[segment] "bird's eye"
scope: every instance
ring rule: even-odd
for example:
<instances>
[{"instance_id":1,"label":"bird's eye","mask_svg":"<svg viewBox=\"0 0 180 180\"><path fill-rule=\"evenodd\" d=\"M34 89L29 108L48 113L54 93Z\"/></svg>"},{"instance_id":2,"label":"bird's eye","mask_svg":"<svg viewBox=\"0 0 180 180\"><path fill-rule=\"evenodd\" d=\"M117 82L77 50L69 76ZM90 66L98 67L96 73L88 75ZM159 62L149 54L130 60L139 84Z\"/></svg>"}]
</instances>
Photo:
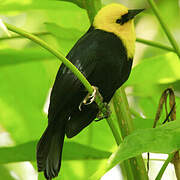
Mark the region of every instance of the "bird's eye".
<instances>
[{"instance_id":1,"label":"bird's eye","mask_svg":"<svg viewBox=\"0 0 180 180\"><path fill-rule=\"evenodd\" d=\"M118 24L122 24L122 19L117 19L116 22Z\"/></svg>"}]
</instances>

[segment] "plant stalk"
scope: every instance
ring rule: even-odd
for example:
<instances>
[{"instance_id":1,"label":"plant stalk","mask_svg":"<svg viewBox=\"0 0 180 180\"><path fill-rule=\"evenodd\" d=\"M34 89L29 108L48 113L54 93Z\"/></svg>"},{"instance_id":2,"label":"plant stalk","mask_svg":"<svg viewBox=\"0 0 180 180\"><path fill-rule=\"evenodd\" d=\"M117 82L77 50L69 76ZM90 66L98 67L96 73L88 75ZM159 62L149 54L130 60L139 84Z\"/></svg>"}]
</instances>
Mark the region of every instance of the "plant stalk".
<instances>
[{"instance_id":1,"label":"plant stalk","mask_svg":"<svg viewBox=\"0 0 180 180\"><path fill-rule=\"evenodd\" d=\"M175 39L169 29L165 22L160 14L158 9L154 1L155 0L148 0L149 4L151 5L152 9L158 20L164 31L167 36L167 37L172 45L176 53L179 57L180 59L180 49Z\"/></svg>"},{"instance_id":2,"label":"plant stalk","mask_svg":"<svg viewBox=\"0 0 180 180\"><path fill-rule=\"evenodd\" d=\"M150 46L162 49L168 51L175 52L175 49L170 47L158 42L147 40L139 38L136 38L136 42L142 43Z\"/></svg>"},{"instance_id":3,"label":"plant stalk","mask_svg":"<svg viewBox=\"0 0 180 180\"><path fill-rule=\"evenodd\" d=\"M131 112L129 107L126 95L124 90L123 87L119 89L118 89L115 94L113 98L113 102L115 111L117 116L119 128L123 139L131 133L132 133L133 129L134 129L131 116ZM133 174L133 179L144 180L148 180L148 176L145 167L144 162L142 156L137 156L137 157L129 159L129 163L130 163Z\"/></svg>"},{"instance_id":4,"label":"plant stalk","mask_svg":"<svg viewBox=\"0 0 180 180\"><path fill-rule=\"evenodd\" d=\"M18 35L12 35L14 36L6 37L0 37L0 41L7 40L17 39L21 39L25 37ZM31 33L34 35L39 37L40 36L52 35L51 34L50 32L38 32L36 33Z\"/></svg>"},{"instance_id":5,"label":"plant stalk","mask_svg":"<svg viewBox=\"0 0 180 180\"><path fill-rule=\"evenodd\" d=\"M170 154L169 154L168 158L166 160L160 170L155 180L161 180L162 176L164 173L164 172L168 165L172 160L174 156L174 153Z\"/></svg>"},{"instance_id":6,"label":"plant stalk","mask_svg":"<svg viewBox=\"0 0 180 180\"><path fill-rule=\"evenodd\" d=\"M106 119L107 122L110 128L115 139L117 145L119 145L122 141L118 131L114 123L112 118L110 117Z\"/></svg>"}]
</instances>

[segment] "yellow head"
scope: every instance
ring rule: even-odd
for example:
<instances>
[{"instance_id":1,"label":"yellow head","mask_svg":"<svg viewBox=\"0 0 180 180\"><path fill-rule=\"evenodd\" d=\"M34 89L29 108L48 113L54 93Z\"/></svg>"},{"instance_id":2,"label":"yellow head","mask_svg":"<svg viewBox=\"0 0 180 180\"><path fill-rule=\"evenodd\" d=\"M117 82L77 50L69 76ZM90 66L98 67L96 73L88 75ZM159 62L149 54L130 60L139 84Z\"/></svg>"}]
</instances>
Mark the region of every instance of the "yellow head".
<instances>
[{"instance_id":1,"label":"yellow head","mask_svg":"<svg viewBox=\"0 0 180 180\"><path fill-rule=\"evenodd\" d=\"M131 58L134 56L135 46L135 40L136 38L134 28L134 24L133 19L135 15L142 11L143 10L129 10L124 6L120 4L118 4L112 3L114 4L110 4L104 7L99 11L95 17L93 24L93 25L96 29L100 29L105 31L113 33L119 37L122 41L127 50L128 57Z\"/></svg>"}]
</instances>

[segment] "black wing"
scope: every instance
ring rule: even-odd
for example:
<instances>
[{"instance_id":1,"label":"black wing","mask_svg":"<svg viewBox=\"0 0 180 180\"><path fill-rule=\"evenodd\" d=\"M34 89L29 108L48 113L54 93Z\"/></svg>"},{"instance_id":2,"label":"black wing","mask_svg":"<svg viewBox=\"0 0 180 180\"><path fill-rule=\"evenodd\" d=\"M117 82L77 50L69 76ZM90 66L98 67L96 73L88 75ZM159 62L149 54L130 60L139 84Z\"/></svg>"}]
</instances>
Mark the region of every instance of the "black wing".
<instances>
[{"instance_id":1,"label":"black wing","mask_svg":"<svg viewBox=\"0 0 180 180\"><path fill-rule=\"evenodd\" d=\"M85 96L86 96L87 92L80 81L77 78L63 63L60 67L55 80L51 94L50 100L50 104L48 114L48 119L50 123L54 118L55 120L57 116L61 116L62 113L67 113L67 114L71 112L71 107L72 107L76 104L80 103ZM90 73L91 74L93 70L96 65L96 53L94 50L96 46L96 42L93 43L93 46L89 46L89 34L92 30L92 28L90 28L86 34L81 38L78 41L72 49L67 56L67 59L71 61L84 75L86 77L88 77ZM91 54L88 53L91 52Z\"/></svg>"}]
</instances>

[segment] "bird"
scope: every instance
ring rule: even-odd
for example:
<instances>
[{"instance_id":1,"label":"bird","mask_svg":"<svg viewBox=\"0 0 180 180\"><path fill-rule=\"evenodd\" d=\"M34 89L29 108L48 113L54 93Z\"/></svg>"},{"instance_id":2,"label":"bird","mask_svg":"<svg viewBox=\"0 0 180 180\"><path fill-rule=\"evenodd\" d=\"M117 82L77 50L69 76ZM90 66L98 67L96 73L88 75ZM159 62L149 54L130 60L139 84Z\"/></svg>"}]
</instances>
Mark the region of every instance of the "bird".
<instances>
[{"instance_id":1,"label":"bird","mask_svg":"<svg viewBox=\"0 0 180 180\"><path fill-rule=\"evenodd\" d=\"M135 40L136 38L134 24L134 17L144 9L129 9L121 4L113 3L105 6L100 9L94 18L93 22L87 31L75 44L67 55L66 58L84 75L91 85L96 86L103 98L103 102L108 104L116 90L121 87L123 83L127 80L130 74L135 50ZM99 109L97 105L94 101L89 103L82 103L87 96L87 92L85 88L78 78L62 63L57 73L50 97L50 103L48 111L48 125L37 145L36 155L38 171L43 171L46 179L50 180L57 176L58 176L60 170L62 153L65 135L70 139L79 133L92 122L97 116L99 112Z\"/></svg>"}]
</instances>

